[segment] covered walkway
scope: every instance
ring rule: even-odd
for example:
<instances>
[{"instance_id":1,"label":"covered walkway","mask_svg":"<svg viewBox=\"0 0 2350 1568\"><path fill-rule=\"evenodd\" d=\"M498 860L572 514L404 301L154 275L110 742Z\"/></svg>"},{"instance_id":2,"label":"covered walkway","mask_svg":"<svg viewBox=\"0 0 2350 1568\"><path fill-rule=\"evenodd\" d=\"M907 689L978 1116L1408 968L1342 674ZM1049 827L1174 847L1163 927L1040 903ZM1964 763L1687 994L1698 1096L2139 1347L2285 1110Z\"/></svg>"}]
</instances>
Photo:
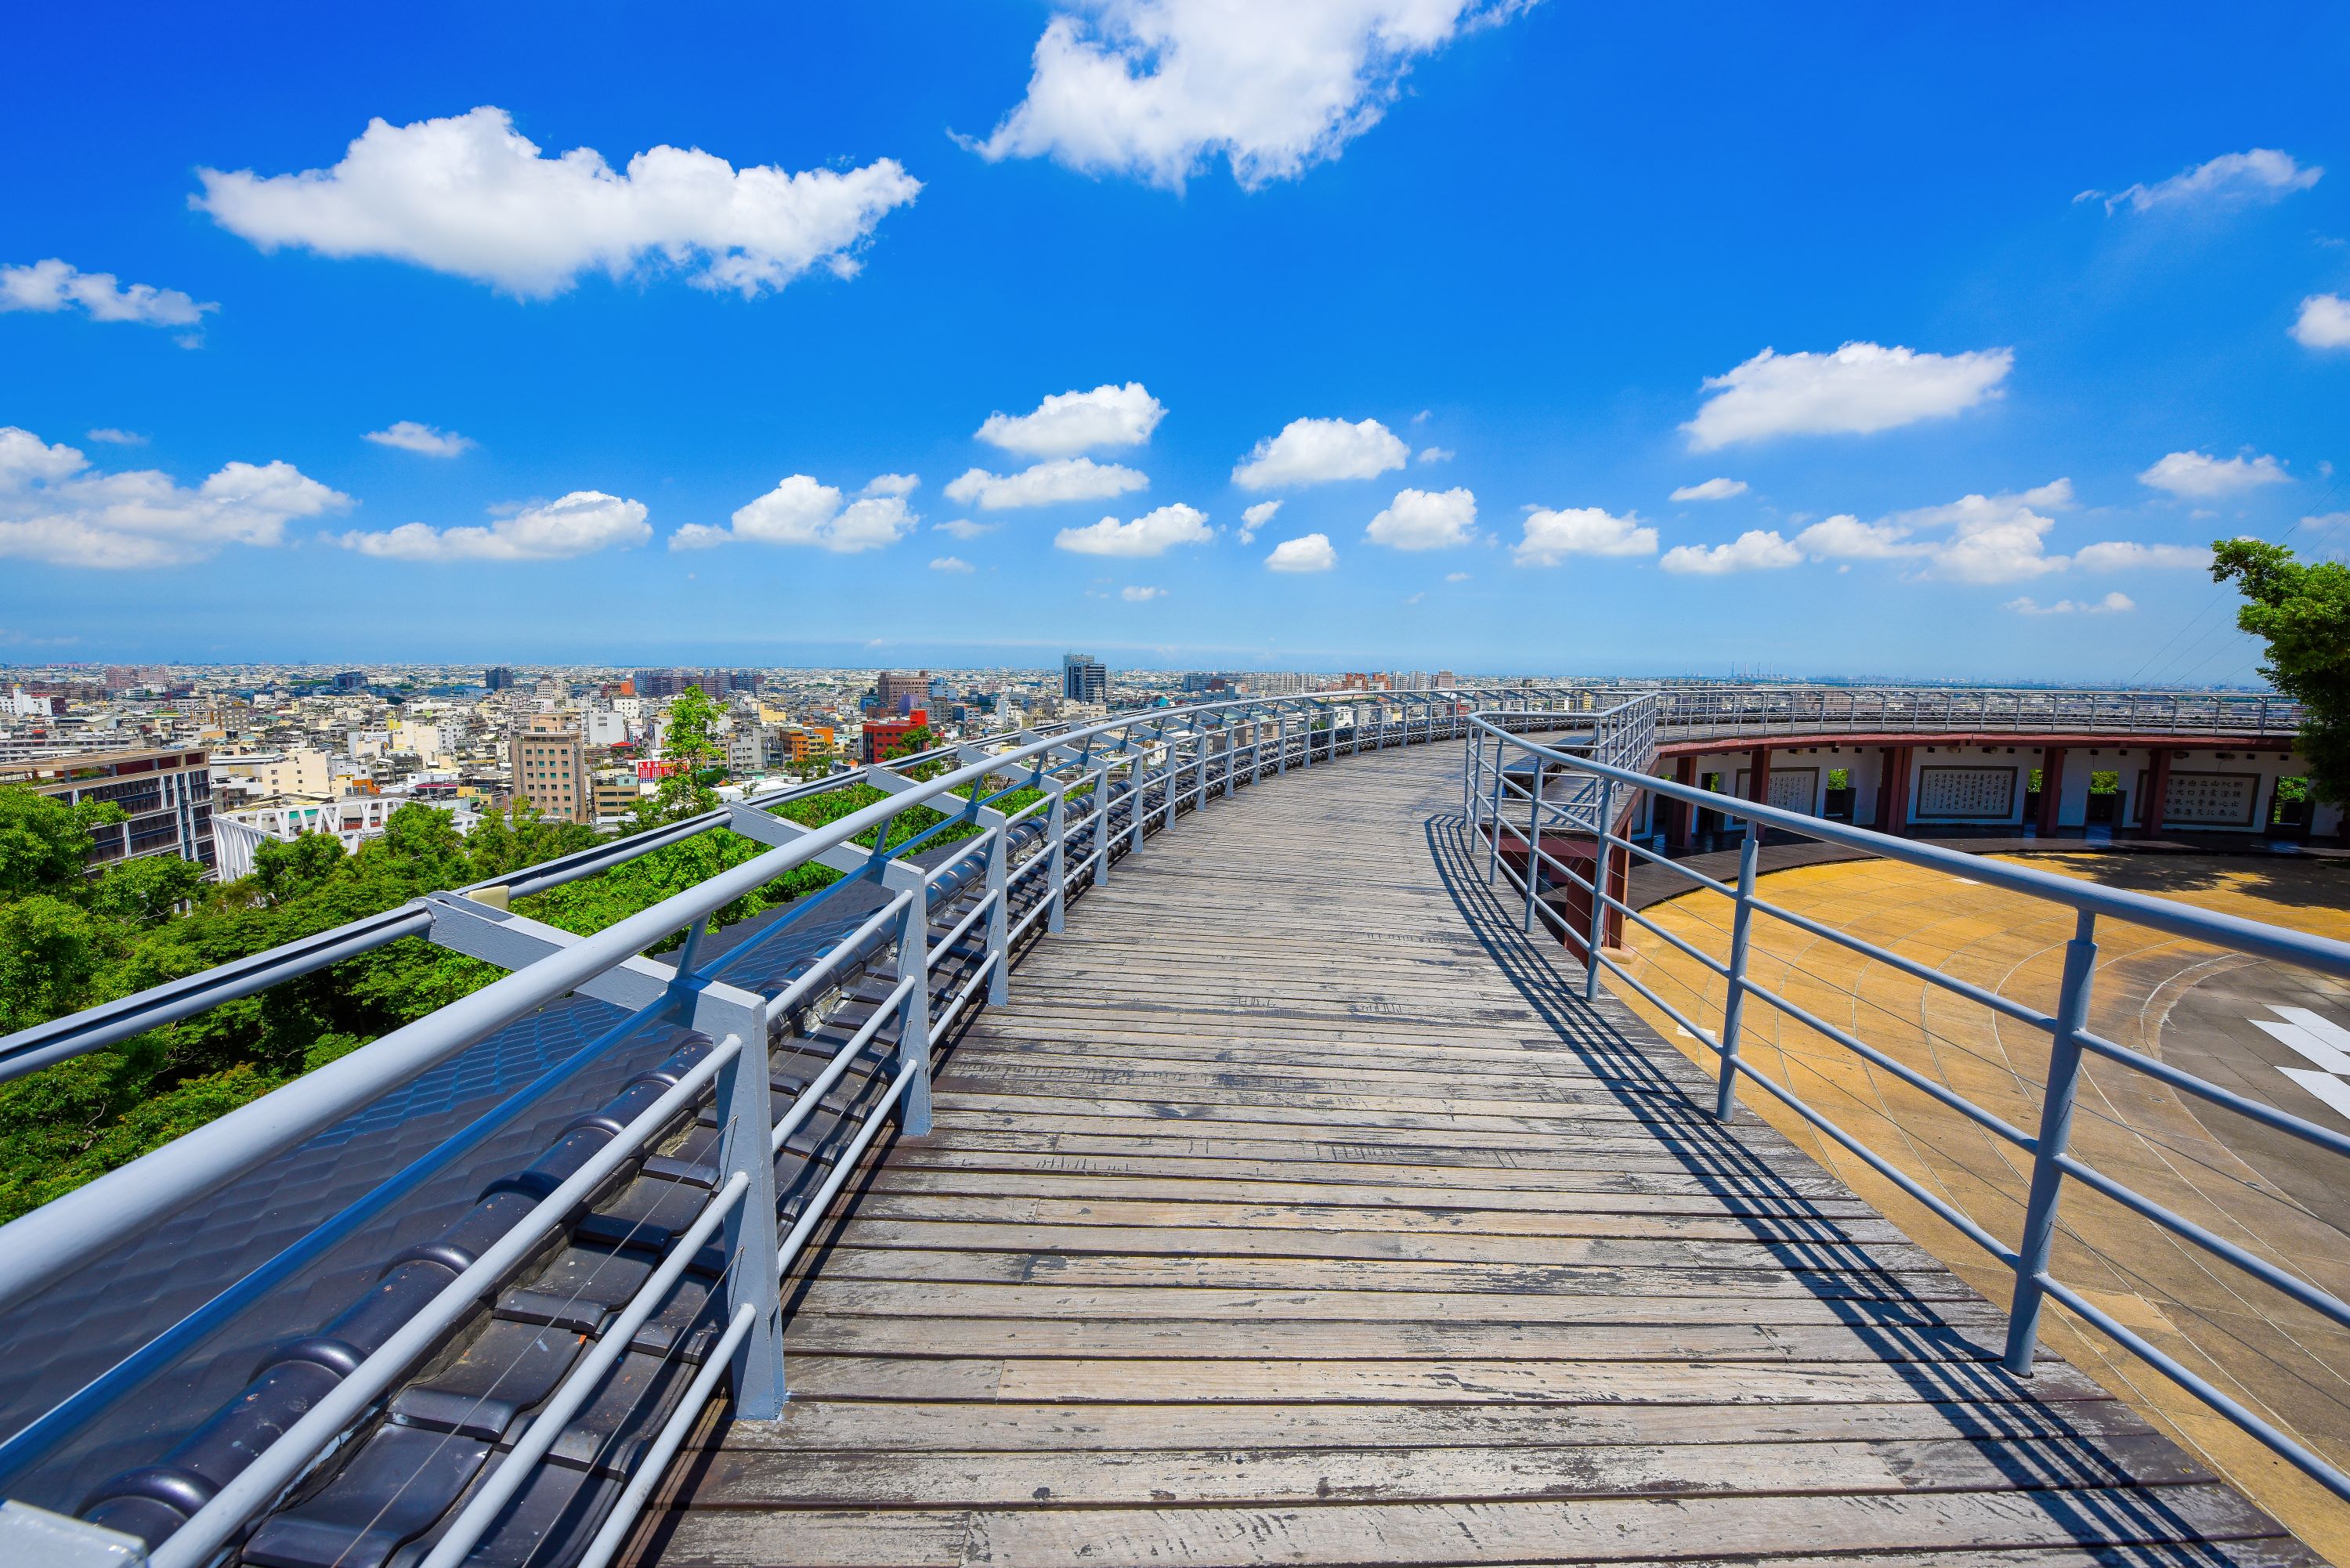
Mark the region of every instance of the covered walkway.
<instances>
[{"instance_id":1,"label":"covered walkway","mask_svg":"<svg viewBox=\"0 0 2350 1568\"><path fill-rule=\"evenodd\" d=\"M1626 1010L1573 1000L1579 970L1517 931L1458 839L1459 753L1436 746L1357 759L1250 788L1125 862L1015 969L1010 1004L988 1008L941 1059L936 1133L889 1146L790 1288L791 1407L779 1424L709 1422L636 1537L636 1561L673 1564L1050 1565L1783 1561L2258 1563L2314 1562L2281 1529L2069 1365L2044 1358L2028 1383L1998 1369L1999 1313L1773 1131L1751 1119L1725 1133L1700 1110L1705 1080Z\"/></svg>"}]
</instances>

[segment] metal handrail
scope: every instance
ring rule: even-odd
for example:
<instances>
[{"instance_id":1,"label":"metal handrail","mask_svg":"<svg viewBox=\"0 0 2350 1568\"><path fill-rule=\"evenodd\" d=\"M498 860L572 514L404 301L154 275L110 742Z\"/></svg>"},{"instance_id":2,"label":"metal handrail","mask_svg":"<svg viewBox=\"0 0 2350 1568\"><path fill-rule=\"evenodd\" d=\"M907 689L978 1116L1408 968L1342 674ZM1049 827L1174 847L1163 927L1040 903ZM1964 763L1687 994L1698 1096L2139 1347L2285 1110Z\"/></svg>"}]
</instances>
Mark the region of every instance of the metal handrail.
<instances>
[{"instance_id":1,"label":"metal handrail","mask_svg":"<svg viewBox=\"0 0 2350 1568\"><path fill-rule=\"evenodd\" d=\"M1544 922L1584 949L1583 996L1593 999L1604 971L1676 1021L1718 1059L1714 1116L1728 1122L1742 1075L2007 1267L2015 1279L2002 1362L2012 1374L2030 1376L2043 1302L2053 1296L2333 1493L2350 1501L2350 1475L2054 1277L2050 1262L2058 1202L2068 1177L2340 1325L2350 1325L2350 1303L2180 1215L2067 1152L2083 1055L2095 1054L2332 1153L2350 1155L2350 1138L2095 1035L2086 1028L2100 919L2116 919L2339 978L2350 978L2350 943L1927 845L1678 783L1599 756L1600 744L1552 746L1520 736L1523 711L1472 713L1463 748L1462 787L1468 843L1487 849L1487 877L1523 895L1523 929ZM1765 830L1791 833L2070 908L2076 918L2054 1013L2043 1013L1915 960L1757 897L1758 846ZM2051 1064L2036 1130L2027 1132L1748 976L1752 921L1761 913L2052 1034ZM1775 1009L2032 1156L2031 1184L2018 1241L2012 1246L1748 1062L1740 1053L1743 1009L1749 998ZM1696 952L1608 890L1617 866L1635 856L1688 877L1696 891L1728 898L1733 911L1727 962ZM1735 887L1678 866L1618 832L1642 794L1709 810L1744 823ZM1605 950L1609 913L1624 914L1699 960L1726 982L1720 1029L1708 1030ZM1587 876L1542 846L1552 829L1588 838L1593 850ZM1541 893L1571 885L1589 899L1590 924L1578 931ZM1523 870L1502 854L1506 838Z\"/></svg>"},{"instance_id":2,"label":"metal handrail","mask_svg":"<svg viewBox=\"0 0 2350 1568\"><path fill-rule=\"evenodd\" d=\"M724 1041L643 1113L303 1417L256 1453L151 1553L156 1568L199 1568L286 1493L439 1336L505 1281L538 1238L573 1214L590 1189L652 1151L689 1100L715 1101L721 1127L719 1189L688 1234L698 1242L724 1229L727 1330L737 1413L772 1418L785 1392L776 1281L828 1214L832 1200L885 1124L928 1130L931 1047L962 1010L1003 998L1013 946L1111 873L1113 846L1127 850L1239 787L1384 745L1452 740L1464 732L1469 701L1457 692L1369 693L1347 691L1232 700L1128 714L1054 733L1029 732L994 753L964 744L782 790L453 894L442 894L188 981L0 1040L0 1075L62 1060L411 935L507 966L506 975L0 1228L0 1309L18 1302L455 1056L487 1033L570 992L626 1002L627 1018L533 1086L543 1096L626 1036L665 1020ZM695 950L714 911L799 867L820 863L879 888L883 900L771 998L735 990L720 980L732 957L697 967ZM723 826L774 846L592 935L575 939L469 895L542 891ZM884 1083L786 1233L752 1217L776 1212L773 1157L890 1023L898 1032ZM792 1019L869 964L896 971L893 989L777 1118L770 1106L763 1051ZM886 797L818 827L803 827L762 810L862 782L881 786ZM514 1489L561 1423L561 1405L545 1407L507 1458ZM61 1438L128 1383L125 1363L67 1417L33 1419L46 1441ZM477 1501L436 1547L432 1563L456 1562L495 1510ZM931 992L933 960L967 947L977 956L942 984L961 986L941 1002ZM955 826L970 833L928 871L906 858ZM945 818L892 846L890 825L919 807ZM671 1453L695 1407L675 1410L650 1451ZM639 957L683 929L689 935L673 966ZM10 1472L39 1459L12 1438L3 1446ZM1030 787L1047 799L1006 812L1006 796ZM784 925L825 904L830 890L793 905ZM673 1249L655 1284L673 1279L688 1254ZM1082 790L1091 802L1073 821L1065 797ZM650 1483L639 1474L624 1494L640 1501ZM234 1284L214 1302L244 1303Z\"/></svg>"}]
</instances>

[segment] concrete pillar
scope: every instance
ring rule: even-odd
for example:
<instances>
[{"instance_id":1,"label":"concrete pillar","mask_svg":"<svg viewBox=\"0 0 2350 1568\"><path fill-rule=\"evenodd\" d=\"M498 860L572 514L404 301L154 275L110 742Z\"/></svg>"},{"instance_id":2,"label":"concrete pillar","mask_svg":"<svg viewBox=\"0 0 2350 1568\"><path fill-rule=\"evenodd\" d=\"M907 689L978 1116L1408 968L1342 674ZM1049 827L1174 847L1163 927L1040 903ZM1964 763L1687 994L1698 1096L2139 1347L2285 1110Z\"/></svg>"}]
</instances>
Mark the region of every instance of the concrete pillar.
<instances>
[{"instance_id":1,"label":"concrete pillar","mask_svg":"<svg viewBox=\"0 0 2350 1568\"><path fill-rule=\"evenodd\" d=\"M2064 774L2065 748L2051 746L2043 749L2043 777L2035 826L2040 836L2053 836L2057 829Z\"/></svg>"},{"instance_id":2,"label":"concrete pillar","mask_svg":"<svg viewBox=\"0 0 2350 1568\"><path fill-rule=\"evenodd\" d=\"M1669 803L1668 816L1668 834L1669 852L1676 855L1686 853L1691 846L1695 806L1688 801L1674 800ZM1694 787L1697 781L1697 757L1692 754L1675 758L1673 778L1677 784Z\"/></svg>"},{"instance_id":3,"label":"concrete pillar","mask_svg":"<svg viewBox=\"0 0 2350 1568\"><path fill-rule=\"evenodd\" d=\"M2158 836L2161 831L2163 808L2167 799L2172 760L2170 747L2158 747L2150 751L2145 797L2139 807L2143 836L2149 837Z\"/></svg>"}]
</instances>

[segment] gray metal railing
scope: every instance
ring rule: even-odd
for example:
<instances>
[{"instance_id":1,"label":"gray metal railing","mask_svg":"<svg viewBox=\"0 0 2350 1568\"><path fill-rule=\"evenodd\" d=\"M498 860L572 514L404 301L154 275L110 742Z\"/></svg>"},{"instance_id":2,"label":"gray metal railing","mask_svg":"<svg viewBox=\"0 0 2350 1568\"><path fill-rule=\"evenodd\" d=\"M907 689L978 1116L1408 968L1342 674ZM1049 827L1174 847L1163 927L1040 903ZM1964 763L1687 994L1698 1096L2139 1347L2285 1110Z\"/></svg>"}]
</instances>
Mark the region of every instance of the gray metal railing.
<instances>
[{"instance_id":1,"label":"gray metal railing","mask_svg":"<svg viewBox=\"0 0 2350 1568\"><path fill-rule=\"evenodd\" d=\"M2300 722L2301 707L2289 700L2267 694L1965 688L1878 688L1703 685L1662 688L1659 723L1679 738L1699 735L1931 733L2210 735L2290 742ZM1633 690L1617 687L1617 694L1628 699Z\"/></svg>"},{"instance_id":2,"label":"gray metal railing","mask_svg":"<svg viewBox=\"0 0 2350 1568\"><path fill-rule=\"evenodd\" d=\"M2045 1301L2057 1301L2342 1500L2350 1501L2350 1475L2050 1272L2060 1201L2069 1179L2341 1327L2350 1328L2350 1302L2156 1201L2069 1150L2085 1058L2095 1056L2333 1155L2350 1156L2350 1138L2094 1033L2088 1026L2100 919L2118 920L2339 979L2350 979L2350 944L1814 817L1660 778L1605 752L1611 727L1628 737L1650 732L1652 692L1593 719L1579 710L1540 715L1522 708L1471 715L1463 753L1463 805L1470 846L1486 851L1486 876L1523 895L1523 926L1529 933L1547 927L1585 955L1584 998L1595 998L1603 971L1644 998L1716 1057L1715 1116L1730 1120L1742 1077L2004 1265L2014 1280L2002 1362L2012 1374L2029 1376ZM1759 846L1765 829L1854 849L2065 907L2075 916L2054 1011L2044 1012L1762 898L1756 888ZM1749 962L1760 915L2051 1035L2053 1052L2033 1127L2019 1127L1753 977ZM1750 1002L1771 1007L2029 1157L2031 1175L2020 1228L2012 1244L1748 1062L1740 1050ZM1744 822L1734 885L1705 875L1622 833L1643 793ZM1728 955L1720 959L1674 933L1610 888L1635 858L1731 903ZM1691 1016L1607 952L1606 931L1626 919L1723 982L1719 1025ZM1596 740L1554 746L1523 738L1546 717L1553 729L1581 721ZM1551 848L1550 835L1589 843L1588 874ZM1576 921L1543 895L1572 888L1589 913Z\"/></svg>"},{"instance_id":3,"label":"gray metal railing","mask_svg":"<svg viewBox=\"0 0 2350 1568\"><path fill-rule=\"evenodd\" d=\"M964 1011L1004 997L1013 952L1033 932L1059 929L1067 901L1109 878L1114 859L1240 787L1367 751L1457 738L1470 702L1461 693L1336 691L1134 712L1054 735L1027 731L994 750L961 745L770 794L483 885L432 896L306 940L0 1039L0 1078L34 1071L412 936L509 970L504 976L0 1228L0 1314L22 1303L128 1241L154 1233L200 1199L448 1062L489 1033L571 992L613 1004L626 1018L564 1064L249 1274L225 1281L205 1304L122 1355L110 1370L0 1438L0 1482L25 1470L220 1324L398 1199L529 1096L558 1093L586 1059L663 1022L715 1043L582 1163L286 1428L238 1453L238 1468L151 1547L156 1568L202 1568L233 1547L384 1407L386 1395L578 1215L590 1196L638 1165L698 1106L712 1107L721 1131L712 1188L659 1264L541 1406L432 1546L425 1568L461 1563L557 1441L567 1421L706 1246L723 1252L723 1334L579 1561L601 1568L722 1375L743 1417L774 1418L786 1397L779 1290L868 1147L893 1122L910 1135L929 1130L932 1049ZM878 906L774 996L736 988L696 952L712 915L743 896L811 864L840 873L834 888L785 907L785 923L804 919L843 886L866 887ZM750 859L585 938L517 914L512 901L720 828L771 846ZM787 1229L776 1225L775 1158L887 1029L897 1032L876 1096ZM767 1051L852 968L879 973L889 991L778 1115L770 1099ZM810 828L775 811L850 784L879 788L885 798ZM955 990L933 994L941 955L976 949ZM925 868L913 857L951 832L963 834L946 865ZM941 818L893 846L892 825L919 807ZM683 945L668 962L644 955L683 931ZM1588 694L1567 691L1546 700L1588 711ZM939 888L973 867L951 901Z\"/></svg>"}]
</instances>

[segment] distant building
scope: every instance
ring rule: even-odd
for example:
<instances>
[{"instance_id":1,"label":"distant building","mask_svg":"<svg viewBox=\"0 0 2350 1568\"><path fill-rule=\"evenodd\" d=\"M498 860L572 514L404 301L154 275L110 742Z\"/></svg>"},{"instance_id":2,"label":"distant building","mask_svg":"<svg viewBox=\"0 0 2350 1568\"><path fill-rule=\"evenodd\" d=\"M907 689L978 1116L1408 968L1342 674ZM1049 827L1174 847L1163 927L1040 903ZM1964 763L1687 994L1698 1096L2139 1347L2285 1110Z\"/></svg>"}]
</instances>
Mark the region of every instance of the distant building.
<instances>
[{"instance_id":1,"label":"distant building","mask_svg":"<svg viewBox=\"0 0 2350 1568\"><path fill-rule=\"evenodd\" d=\"M928 710L916 708L900 719L870 721L866 723L860 734L860 761L868 763L883 761L916 730L925 728L928 722Z\"/></svg>"},{"instance_id":2,"label":"distant building","mask_svg":"<svg viewBox=\"0 0 2350 1568\"><path fill-rule=\"evenodd\" d=\"M366 690L369 684L365 671L347 670L337 673L332 679L332 688L338 692L355 692Z\"/></svg>"},{"instance_id":3,"label":"distant building","mask_svg":"<svg viewBox=\"0 0 2350 1568\"><path fill-rule=\"evenodd\" d=\"M1091 655L1073 652L1065 655L1062 696L1066 701L1102 703L1107 702L1107 673L1105 666Z\"/></svg>"},{"instance_id":4,"label":"distant building","mask_svg":"<svg viewBox=\"0 0 2350 1568\"><path fill-rule=\"evenodd\" d=\"M252 874L257 847L270 839L286 842L314 834L332 834L348 852L356 851L364 841L384 836L390 815L408 805L420 804L448 811L458 832L468 833L481 819L473 803L451 796L356 795L331 802L293 805L221 814L215 820L221 880L234 880Z\"/></svg>"},{"instance_id":5,"label":"distant building","mask_svg":"<svg viewBox=\"0 0 2350 1568\"><path fill-rule=\"evenodd\" d=\"M72 805L87 802L110 802L126 814L126 822L94 829L88 867L93 874L123 860L169 854L203 865L209 872L216 865L208 752L199 750L126 751L43 758L0 768L0 784L18 784Z\"/></svg>"},{"instance_id":6,"label":"distant building","mask_svg":"<svg viewBox=\"0 0 2350 1568\"><path fill-rule=\"evenodd\" d=\"M1458 683L1454 671L1448 670L1440 670L1435 676L1436 683L1439 689L1451 689L1456 687Z\"/></svg>"},{"instance_id":7,"label":"distant building","mask_svg":"<svg viewBox=\"0 0 2350 1568\"><path fill-rule=\"evenodd\" d=\"M876 710L885 715L907 716L929 701L931 680L927 671L904 673L883 670L878 674L875 684Z\"/></svg>"},{"instance_id":8,"label":"distant building","mask_svg":"<svg viewBox=\"0 0 2350 1568\"><path fill-rule=\"evenodd\" d=\"M581 735L558 716L543 714L533 717L527 729L516 734L512 741L511 793L517 805L527 799L545 818L587 824L594 820L594 800L585 763L585 747Z\"/></svg>"},{"instance_id":9,"label":"distant building","mask_svg":"<svg viewBox=\"0 0 2350 1568\"><path fill-rule=\"evenodd\" d=\"M109 694L168 685L168 672L162 666L109 665L104 668L102 686Z\"/></svg>"},{"instance_id":10,"label":"distant building","mask_svg":"<svg viewBox=\"0 0 2350 1568\"><path fill-rule=\"evenodd\" d=\"M294 748L281 752L213 754L209 766L210 776L224 810L289 800L323 801L331 796L333 760L326 751L313 748Z\"/></svg>"},{"instance_id":11,"label":"distant building","mask_svg":"<svg viewBox=\"0 0 2350 1568\"><path fill-rule=\"evenodd\" d=\"M498 666L486 669L484 675L484 684L487 691L494 693L513 688L518 683L515 670L510 667Z\"/></svg>"},{"instance_id":12,"label":"distant building","mask_svg":"<svg viewBox=\"0 0 2350 1568\"><path fill-rule=\"evenodd\" d=\"M658 699L674 698L684 689L683 671L670 670L644 670L637 671L633 678L635 695L642 698Z\"/></svg>"}]
</instances>

